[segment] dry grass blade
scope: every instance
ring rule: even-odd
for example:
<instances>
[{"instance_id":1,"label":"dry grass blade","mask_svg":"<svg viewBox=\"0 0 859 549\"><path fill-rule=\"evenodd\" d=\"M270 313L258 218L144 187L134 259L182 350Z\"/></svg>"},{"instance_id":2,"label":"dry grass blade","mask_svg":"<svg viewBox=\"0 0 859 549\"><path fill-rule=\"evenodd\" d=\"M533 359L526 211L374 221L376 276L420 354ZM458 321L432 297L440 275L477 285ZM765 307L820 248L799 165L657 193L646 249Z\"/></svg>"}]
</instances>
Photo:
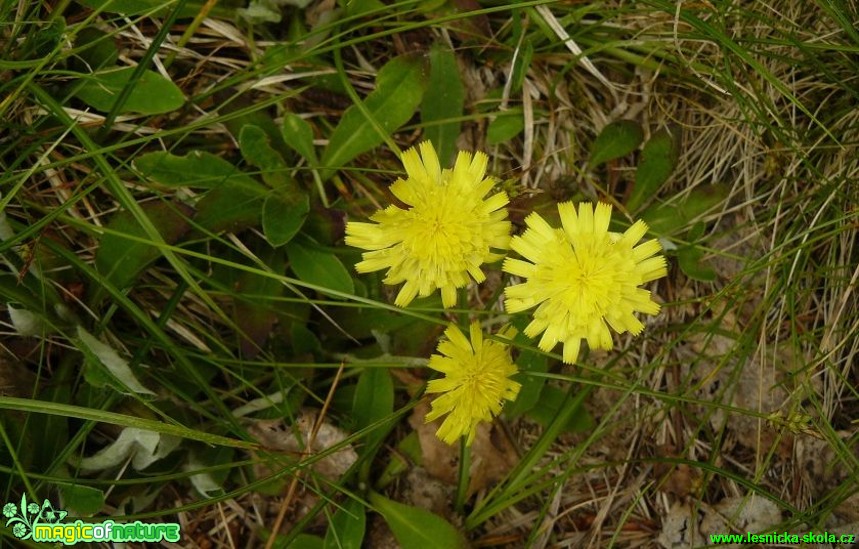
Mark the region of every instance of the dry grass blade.
<instances>
[{"instance_id":1,"label":"dry grass blade","mask_svg":"<svg viewBox=\"0 0 859 549\"><path fill-rule=\"evenodd\" d=\"M340 366L335 375L324 403L315 421L307 439L306 451L302 452L300 459L304 459L312 454L316 438L322 425L329 408L336 389L345 367L345 362L341 362ZM301 471L297 471L293 476L281 505L277 516L271 528L271 532L265 546L267 549L271 549L274 545L286 515L291 505L300 481Z\"/></svg>"}]
</instances>

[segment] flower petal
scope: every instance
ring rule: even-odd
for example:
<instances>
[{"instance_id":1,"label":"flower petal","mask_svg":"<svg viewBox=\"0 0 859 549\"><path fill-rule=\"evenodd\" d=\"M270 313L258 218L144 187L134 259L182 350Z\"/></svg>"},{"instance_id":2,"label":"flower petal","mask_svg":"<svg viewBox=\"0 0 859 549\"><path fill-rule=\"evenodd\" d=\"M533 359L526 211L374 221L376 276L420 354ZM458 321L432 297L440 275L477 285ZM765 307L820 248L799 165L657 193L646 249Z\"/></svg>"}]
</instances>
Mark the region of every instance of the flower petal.
<instances>
[{"instance_id":1,"label":"flower petal","mask_svg":"<svg viewBox=\"0 0 859 549\"><path fill-rule=\"evenodd\" d=\"M658 240L651 240L635 246L647 231L647 225L641 221L636 222L622 234L610 233L611 205L599 202L595 210L590 203L579 204L578 210L570 201L557 205L562 229L554 229L536 212L526 218L527 229L522 235L511 238L510 248L522 256L524 260L505 258L502 269L525 280L521 283L505 288L505 308L510 314L537 307L524 333L531 338L541 335L538 346L548 352L559 342L564 344L563 361L572 364L578 357L582 340L587 340L591 348L611 349L612 343L611 331L638 334L644 326L632 313L657 314L660 307L640 285L664 276L668 273Z\"/></svg>"},{"instance_id":2,"label":"flower petal","mask_svg":"<svg viewBox=\"0 0 859 549\"><path fill-rule=\"evenodd\" d=\"M451 324L445 331L446 340L439 342L438 351L444 355L433 355L430 359L429 367L445 374L445 378L432 380L428 383L426 392L439 395L431 402L431 410L425 418L428 423L447 415L435 434L447 444L453 444L461 437L466 437L466 445L473 442L478 425L482 422L487 422L500 412L504 401L515 399L521 386L518 382L509 379L517 370L511 359L506 345L494 340L484 338L479 322L472 322L469 328L470 342L456 326ZM512 337L515 330L506 326L500 333L506 337Z\"/></svg>"},{"instance_id":3,"label":"flower petal","mask_svg":"<svg viewBox=\"0 0 859 549\"><path fill-rule=\"evenodd\" d=\"M471 281L480 282L486 278L480 268L481 264L501 259L497 251L509 249L512 225L507 219L506 205L510 201L505 193L497 193L485 201L483 197L494 186L494 179L483 176L489 161L485 154L460 152L453 170L441 169L438 157L430 142L425 142L402 153L401 160L409 177L397 180L390 188L391 192L409 208L403 209L393 205L374 213L369 219L375 223L348 222L346 244L367 250L356 267L360 273L388 269L383 283L393 285L405 282L394 303L405 308L416 296L427 296L440 289L444 308L456 306L457 289L464 287Z\"/></svg>"}]
</instances>

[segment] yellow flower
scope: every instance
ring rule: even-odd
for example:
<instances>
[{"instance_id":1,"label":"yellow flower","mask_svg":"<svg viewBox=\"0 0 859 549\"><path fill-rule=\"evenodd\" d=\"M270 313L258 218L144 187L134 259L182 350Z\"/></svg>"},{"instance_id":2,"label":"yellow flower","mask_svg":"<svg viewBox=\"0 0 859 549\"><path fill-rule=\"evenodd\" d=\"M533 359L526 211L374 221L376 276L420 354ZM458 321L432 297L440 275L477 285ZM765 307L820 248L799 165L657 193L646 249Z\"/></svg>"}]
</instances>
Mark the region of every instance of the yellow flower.
<instances>
[{"instance_id":1,"label":"yellow flower","mask_svg":"<svg viewBox=\"0 0 859 549\"><path fill-rule=\"evenodd\" d=\"M348 245L368 250L355 268L362 273L388 269L384 282L393 285L405 282L394 301L397 306L406 307L417 295L426 296L440 288L444 307L453 307L456 302L456 289L468 284L470 275L477 283L486 279L479 266L485 262L497 261L504 256L491 252L492 248L507 250L509 244L511 227L505 206L509 202L506 193L500 192L484 200L496 181L484 176L489 158L484 153L459 152L453 169L441 169L437 155L431 143L426 141L419 145L420 155L414 147L402 154L402 161L408 175L407 179L398 179L390 188L391 192L409 208L403 209L394 205L375 213L370 219L376 223L349 222L346 228L346 241Z\"/></svg>"},{"instance_id":2,"label":"yellow flower","mask_svg":"<svg viewBox=\"0 0 859 549\"><path fill-rule=\"evenodd\" d=\"M528 280L524 283L507 287L505 305L507 312L515 313L537 306L533 319L523 332L531 338L543 332L538 347L548 352L559 342L564 343L563 360L567 363L575 363L582 340L586 339L590 348L610 349L613 341L608 325L619 333L630 332L637 336L644 327L633 313L657 314L661 307L651 299L650 292L638 286L667 275L665 258L658 254L662 247L655 239L636 245L649 229L640 219L622 234L608 232L612 209L609 204L598 203L595 213L590 203L580 204L578 215L571 201L557 205L563 229L554 229L537 213L530 214L525 220L528 228L523 235L512 238L510 247L530 262L511 258L505 260L502 270Z\"/></svg>"},{"instance_id":3,"label":"yellow flower","mask_svg":"<svg viewBox=\"0 0 859 549\"><path fill-rule=\"evenodd\" d=\"M429 367L445 374L444 378L433 380L428 383L426 393L444 393L433 400L431 412L425 417L428 423L448 413L436 435L446 443L453 444L462 436L467 436L466 445L472 445L478 424L482 421L489 422L500 413L504 400L515 400L520 388L519 383L508 378L518 371L509 354L507 345L491 340L484 340L479 324L475 322L470 325L470 342L455 325L450 325L445 332L446 338L439 343L438 352L430 358ZM507 328L499 332L504 338L512 339L517 331L512 328Z\"/></svg>"}]
</instances>

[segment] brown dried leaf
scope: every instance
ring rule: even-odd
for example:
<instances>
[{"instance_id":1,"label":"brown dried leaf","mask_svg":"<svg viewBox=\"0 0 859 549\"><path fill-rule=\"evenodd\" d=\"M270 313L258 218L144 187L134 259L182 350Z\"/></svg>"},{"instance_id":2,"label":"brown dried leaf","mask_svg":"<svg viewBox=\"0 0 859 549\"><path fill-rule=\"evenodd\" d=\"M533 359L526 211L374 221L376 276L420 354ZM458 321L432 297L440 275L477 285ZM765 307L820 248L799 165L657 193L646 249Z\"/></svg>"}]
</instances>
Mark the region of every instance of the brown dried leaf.
<instances>
[{"instance_id":1,"label":"brown dried leaf","mask_svg":"<svg viewBox=\"0 0 859 549\"><path fill-rule=\"evenodd\" d=\"M281 419L269 420L256 420L248 426L248 431L268 450L293 454L298 458L303 451L308 455L326 450L342 442L349 435L326 420L321 425L311 448L304 448L315 421L316 411L303 410L296 422L296 430L290 429ZM315 472L333 480L343 475L357 460L357 454L351 446L346 446L341 449L315 462L312 467ZM263 470L258 472L266 476L271 473L265 465L259 465Z\"/></svg>"},{"instance_id":2,"label":"brown dried leaf","mask_svg":"<svg viewBox=\"0 0 859 549\"><path fill-rule=\"evenodd\" d=\"M656 540L659 545L667 549L676 549L702 546L706 543L698 527L699 518L696 507L685 503L675 502L662 520L662 530Z\"/></svg>"},{"instance_id":3,"label":"brown dried leaf","mask_svg":"<svg viewBox=\"0 0 859 549\"><path fill-rule=\"evenodd\" d=\"M777 505L770 500L755 494L748 497L739 496L726 498L709 508L702 519L700 527L701 531L706 534L720 533L732 531L750 532L767 532L782 521L782 514Z\"/></svg>"}]
</instances>

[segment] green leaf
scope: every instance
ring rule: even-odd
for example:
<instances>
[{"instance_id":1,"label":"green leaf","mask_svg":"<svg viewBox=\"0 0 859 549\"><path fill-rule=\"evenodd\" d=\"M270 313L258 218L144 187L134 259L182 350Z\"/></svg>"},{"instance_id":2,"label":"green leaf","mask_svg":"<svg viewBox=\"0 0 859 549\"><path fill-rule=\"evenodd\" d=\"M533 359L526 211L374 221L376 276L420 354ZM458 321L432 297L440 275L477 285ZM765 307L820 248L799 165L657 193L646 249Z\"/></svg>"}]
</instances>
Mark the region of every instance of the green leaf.
<instances>
[{"instance_id":1,"label":"green leaf","mask_svg":"<svg viewBox=\"0 0 859 549\"><path fill-rule=\"evenodd\" d=\"M365 13L379 10L387 8L380 0L349 0L340 3L341 5L345 3L346 11L346 16L358 16Z\"/></svg>"},{"instance_id":2,"label":"green leaf","mask_svg":"<svg viewBox=\"0 0 859 549\"><path fill-rule=\"evenodd\" d=\"M236 232L252 226L258 225L264 201L270 192L262 185L251 179L231 180L210 191L197 203L197 214L194 221L199 225L213 232L227 231Z\"/></svg>"},{"instance_id":3,"label":"green leaf","mask_svg":"<svg viewBox=\"0 0 859 549\"><path fill-rule=\"evenodd\" d=\"M92 69L96 70L107 66L111 66L115 64L118 58L119 53L115 43L114 38L103 31L91 26L80 29L75 39L75 49L78 50L77 56L88 66Z\"/></svg>"},{"instance_id":4,"label":"green leaf","mask_svg":"<svg viewBox=\"0 0 859 549\"><path fill-rule=\"evenodd\" d=\"M235 11L240 17L252 25L257 25L267 23L280 23L282 19L280 7L274 0L251 0L247 8L240 8Z\"/></svg>"},{"instance_id":5,"label":"green leaf","mask_svg":"<svg viewBox=\"0 0 859 549\"><path fill-rule=\"evenodd\" d=\"M122 211L113 216L107 226L110 231L104 234L95 256L95 264L97 269L108 281L119 289L124 289L130 285L150 263L160 257L161 253L157 247L147 243L130 240L120 235L126 235L143 239L148 239L145 231L130 212ZM188 219L191 214L190 208L181 204L166 202L149 202L141 205L141 209L161 235L167 244L175 244L188 232L190 226ZM94 289L92 303L97 303L104 294L100 289Z\"/></svg>"},{"instance_id":6,"label":"green leaf","mask_svg":"<svg viewBox=\"0 0 859 549\"><path fill-rule=\"evenodd\" d=\"M695 189L679 204L669 203L653 205L642 212L641 217L648 225L653 232L659 235L668 236L673 235L681 231L703 214L713 209L724 202L728 195L729 190L726 185L715 184L705 187L699 187Z\"/></svg>"},{"instance_id":7,"label":"green leaf","mask_svg":"<svg viewBox=\"0 0 859 549\"><path fill-rule=\"evenodd\" d=\"M686 241L690 243L695 243L703 239L707 228L707 224L701 221L699 221L692 226L688 232L686 236Z\"/></svg>"},{"instance_id":8,"label":"green leaf","mask_svg":"<svg viewBox=\"0 0 859 549\"><path fill-rule=\"evenodd\" d=\"M52 291L51 285L47 285L41 280L30 277L20 280L16 273L5 273L0 275L0 302L13 305L17 310L25 310L39 317L37 322L45 326L49 333L53 331L58 324L64 324L57 313L56 308L62 302L61 298ZM38 286L42 286L41 291Z\"/></svg>"},{"instance_id":9,"label":"green leaf","mask_svg":"<svg viewBox=\"0 0 859 549\"><path fill-rule=\"evenodd\" d=\"M275 300L282 295L284 287L278 280L251 272L242 271L237 273L231 287L237 292L234 298L234 320L240 335L239 347L244 358L250 359L256 357L271 333L277 318L277 311L271 304L271 300ZM275 250L258 241L256 243L257 250L252 244L251 250L274 272L283 272L285 268L285 258L282 250Z\"/></svg>"},{"instance_id":10,"label":"green leaf","mask_svg":"<svg viewBox=\"0 0 859 549\"><path fill-rule=\"evenodd\" d=\"M193 454L193 462L202 469L210 468L212 469L203 471L199 475L206 475L208 481L221 488L231 473L231 467L223 467L232 463L236 459L234 450L227 447L208 447L203 451ZM196 475L193 475L190 480L193 482Z\"/></svg>"},{"instance_id":11,"label":"green leaf","mask_svg":"<svg viewBox=\"0 0 859 549\"><path fill-rule=\"evenodd\" d=\"M63 499L64 508L72 510L75 514L83 516L89 516L99 512L103 508L105 501L105 496L103 491L93 487L82 485L59 484L59 489Z\"/></svg>"},{"instance_id":12,"label":"green leaf","mask_svg":"<svg viewBox=\"0 0 859 549\"><path fill-rule=\"evenodd\" d=\"M240 150L245 160L251 165L260 169L263 180L271 187L278 188L289 185L289 178L286 172L287 167L283 158L271 145L268 136L264 130L257 126L248 124L242 127L239 139Z\"/></svg>"},{"instance_id":13,"label":"green leaf","mask_svg":"<svg viewBox=\"0 0 859 549\"><path fill-rule=\"evenodd\" d=\"M307 121L295 114L291 113L284 114L281 130L282 137L287 146L293 149L307 161L311 167L315 167L319 164L315 148L313 144L313 130Z\"/></svg>"},{"instance_id":14,"label":"green leaf","mask_svg":"<svg viewBox=\"0 0 859 549\"><path fill-rule=\"evenodd\" d=\"M535 420L545 427L549 425L558 413L565 401L566 395L565 391L550 385L545 385L542 389L540 396L534 407L528 411L528 416ZM583 407L579 407L565 424L563 430L570 432L580 432L593 427L593 419Z\"/></svg>"},{"instance_id":15,"label":"green leaf","mask_svg":"<svg viewBox=\"0 0 859 549\"><path fill-rule=\"evenodd\" d=\"M94 455L81 458L78 463L79 470L91 472L95 470L99 472L115 468L130 462L134 469L140 471L145 469L154 463L166 457L179 446L181 439L173 436L134 427L126 427L121 432L116 440L98 451Z\"/></svg>"},{"instance_id":16,"label":"green leaf","mask_svg":"<svg viewBox=\"0 0 859 549\"><path fill-rule=\"evenodd\" d=\"M45 336L54 332L54 328L43 316L42 310L35 312L22 308L7 303L7 309L12 325L19 336L27 337L36 336Z\"/></svg>"},{"instance_id":17,"label":"green leaf","mask_svg":"<svg viewBox=\"0 0 859 549\"><path fill-rule=\"evenodd\" d=\"M608 124L602 131L594 142L589 161L589 166L594 167L611 160L625 156L635 150L643 142L643 131L639 123L629 120L620 120Z\"/></svg>"},{"instance_id":18,"label":"green leaf","mask_svg":"<svg viewBox=\"0 0 859 549\"><path fill-rule=\"evenodd\" d=\"M277 124L273 121L271 115L266 110L255 107L253 101L245 95L241 95L233 101L228 101L219 107L219 114L224 117L223 124L237 141L240 137L242 128L249 124L262 128L268 136L275 149L283 153L287 152L282 146L280 132Z\"/></svg>"},{"instance_id":19,"label":"green leaf","mask_svg":"<svg viewBox=\"0 0 859 549\"><path fill-rule=\"evenodd\" d=\"M323 549L360 549L365 535L366 519L366 513L364 505L359 501L349 498L334 515L329 525L323 545Z\"/></svg>"},{"instance_id":20,"label":"green leaf","mask_svg":"<svg viewBox=\"0 0 859 549\"><path fill-rule=\"evenodd\" d=\"M522 89L525 77L529 68L534 54L533 45L530 40L525 40L519 50L513 69L511 76L511 91L515 93Z\"/></svg>"},{"instance_id":21,"label":"green leaf","mask_svg":"<svg viewBox=\"0 0 859 549\"><path fill-rule=\"evenodd\" d=\"M463 549L467 547L467 543L461 532L441 517L426 510L396 502L382 496L375 492L370 492L369 501L383 517L400 545L412 549Z\"/></svg>"},{"instance_id":22,"label":"green leaf","mask_svg":"<svg viewBox=\"0 0 859 549\"><path fill-rule=\"evenodd\" d=\"M251 165L264 170L277 170L285 168L285 164L284 160L277 151L272 148L269 138L265 131L258 126L251 124L246 124L240 129L239 140L240 151L245 160Z\"/></svg>"},{"instance_id":23,"label":"green leaf","mask_svg":"<svg viewBox=\"0 0 859 549\"><path fill-rule=\"evenodd\" d=\"M288 549L323 549L324 545L324 541L322 537L302 533L295 537L286 547ZM275 543L275 547L283 547L283 545Z\"/></svg>"},{"instance_id":24,"label":"green leaf","mask_svg":"<svg viewBox=\"0 0 859 549\"><path fill-rule=\"evenodd\" d=\"M309 211L309 198L303 194L293 199L277 193L267 197L263 206L262 219L263 231L268 242L276 248L289 242L302 227Z\"/></svg>"},{"instance_id":25,"label":"green leaf","mask_svg":"<svg viewBox=\"0 0 859 549\"><path fill-rule=\"evenodd\" d=\"M495 145L506 142L515 137L524 130L524 122L523 113L518 109L512 109L502 112L497 115L495 119L490 122L487 131L487 143L491 145Z\"/></svg>"},{"instance_id":26,"label":"green leaf","mask_svg":"<svg viewBox=\"0 0 859 549\"><path fill-rule=\"evenodd\" d=\"M354 284L349 273L340 261L334 254L292 241L286 247L292 270L301 281L340 292L350 294L354 293Z\"/></svg>"},{"instance_id":27,"label":"green leaf","mask_svg":"<svg viewBox=\"0 0 859 549\"><path fill-rule=\"evenodd\" d=\"M219 187L230 181L249 186L258 185L254 179L229 162L218 156L204 151L193 151L184 156L179 156L166 152L160 151L141 155L134 160L134 166L144 176L164 185L178 187L185 186L197 188L214 188Z\"/></svg>"},{"instance_id":28,"label":"green leaf","mask_svg":"<svg viewBox=\"0 0 859 549\"><path fill-rule=\"evenodd\" d=\"M521 384L521 388L515 400L505 406L504 412L507 417L514 419L519 417L536 406L539 401L541 392L547 379L541 376L522 375L515 377ZM532 372L542 373L548 371L548 361L545 355L526 349L522 349L516 362L520 371L526 374ZM529 339L522 332L527 322L522 316L513 321L519 332L516 336L516 341L525 344L529 344Z\"/></svg>"},{"instance_id":29,"label":"green leaf","mask_svg":"<svg viewBox=\"0 0 859 549\"><path fill-rule=\"evenodd\" d=\"M392 415L394 408L394 387L389 371L383 368L372 367L364 369L358 381L353 404L352 416L355 421L355 430L359 430L369 426ZM378 429L366 437L366 448L373 452L375 446L387 433L387 429Z\"/></svg>"},{"instance_id":30,"label":"green leaf","mask_svg":"<svg viewBox=\"0 0 859 549\"><path fill-rule=\"evenodd\" d=\"M379 70L376 81L376 89L368 95L364 102L364 107L385 133L389 134L404 124L412 117L421 101L428 79L426 63L422 55L408 55L394 58ZM326 168L321 174L323 180L330 178L336 170L343 166L360 154L370 150L382 143L384 139L355 104L347 109L331 136L320 163Z\"/></svg>"},{"instance_id":31,"label":"green leaf","mask_svg":"<svg viewBox=\"0 0 859 549\"><path fill-rule=\"evenodd\" d=\"M643 203L656 194L659 189L666 181L675 168L679 154L677 142L668 130L663 129L656 132L643 147L639 164L635 173L635 184L627 204L629 212L636 212Z\"/></svg>"},{"instance_id":32,"label":"green leaf","mask_svg":"<svg viewBox=\"0 0 859 549\"><path fill-rule=\"evenodd\" d=\"M319 355L322 351L322 347L317 337L312 331L307 328L306 324L299 322L292 322L290 329L290 336L292 351L295 356L300 356L308 354L314 356Z\"/></svg>"},{"instance_id":33,"label":"green leaf","mask_svg":"<svg viewBox=\"0 0 859 549\"><path fill-rule=\"evenodd\" d=\"M390 459L387 465L377 479L375 485L379 489L383 489L390 485L395 479L410 469L413 464L422 464L423 455L417 431L412 431L398 442L396 447L397 451L389 453Z\"/></svg>"},{"instance_id":34,"label":"green leaf","mask_svg":"<svg viewBox=\"0 0 859 549\"><path fill-rule=\"evenodd\" d=\"M126 86L133 86L131 91L122 107L122 113L159 114L170 112L182 107L185 101L184 95L175 84L158 73L150 70L145 71L137 81L132 83L130 79L135 70L134 66L114 70L99 72L83 77L83 83L77 90L75 95L90 106L103 112L110 112L117 97Z\"/></svg>"},{"instance_id":35,"label":"green leaf","mask_svg":"<svg viewBox=\"0 0 859 549\"><path fill-rule=\"evenodd\" d=\"M451 165L456 151L456 142L461 130L461 122L457 119L462 117L465 97L465 92L455 54L445 47L435 43L430 51L430 72L428 89L433 91L424 95L421 105L421 119L424 126L424 136L432 142L436 150L442 166Z\"/></svg>"},{"instance_id":36,"label":"green leaf","mask_svg":"<svg viewBox=\"0 0 859 549\"><path fill-rule=\"evenodd\" d=\"M678 248L676 252L678 261L678 266L689 278L700 281L707 282L713 282L716 278L716 273L712 267L702 262L704 255L704 251L697 246L685 246Z\"/></svg>"},{"instance_id":37,"label":"green leaf","mask_svg":"<svg viewBox=\"0 0 859 549\"><path fill-rule=\"evenodd\" d=\"M333 246L337 242L342 240L345 234L346 218L346 214L343 210L336 208L327 208L318 204L312 205L306 222L303 227L303 231L321 245L326 245Z\"/></svg>"},{"instance_id":38,"label":"green leaf","mask_svg":"<svg viewBox=\"0 0 859 549\"><path fill-rule=\"evenodd\" d=\"M125 394L129 391L140 394L155 395L155 393L141 384L132 371L127 361L112 347L100 341L82 327L77 326L77 338L80 343L79 347L86 357L90 366L102 366L107 369L113 379L120 382L120 387Z\"/></svg>"}]
</instances>

